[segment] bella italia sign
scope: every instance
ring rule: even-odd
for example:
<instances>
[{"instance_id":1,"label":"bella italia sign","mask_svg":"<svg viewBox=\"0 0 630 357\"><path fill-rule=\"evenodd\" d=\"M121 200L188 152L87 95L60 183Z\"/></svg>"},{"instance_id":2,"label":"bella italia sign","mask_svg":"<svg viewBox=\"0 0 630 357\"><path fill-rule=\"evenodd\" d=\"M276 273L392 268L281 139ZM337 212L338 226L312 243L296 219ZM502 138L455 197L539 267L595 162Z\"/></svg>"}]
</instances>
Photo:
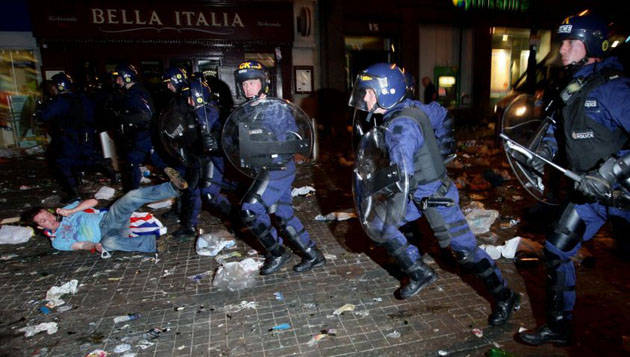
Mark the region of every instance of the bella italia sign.
<instances>
[{"instance_id":1,"label":"bella italia sign","mask_svg":"<svg viewBox=\"0 0 630 357\"><path fill-rule=\"evenodd\" d=\"M291 3L255 3L242 7L221 7L203 6L198 2L181 2L175 3L153 2L139 2L134 6L127 6L121 3L104 6L100 2L86 2L62 2L59 7L43 10L43 6L34 6L34 31L37 36L45 38L59 38L71 40L75 38L124 40L137 39L221 39L254 41L268 39L279 41L292 41L293 31L293 9ZM44 4L44 0L31 0L35 3Z\"/></svg>"},{"instance_id":2,"label":"bella italia sign","mask_svg":"<svg viewBox=\"0 0 630 357\"><path fill-rule=\"evenodd\" d=\"M452 0L453 5L458 8L461 8L466 10L473 9L486 9L493 10L508 11L525 12L529 10L530 4L530 0Z\"/></svg>"}]
</instances>

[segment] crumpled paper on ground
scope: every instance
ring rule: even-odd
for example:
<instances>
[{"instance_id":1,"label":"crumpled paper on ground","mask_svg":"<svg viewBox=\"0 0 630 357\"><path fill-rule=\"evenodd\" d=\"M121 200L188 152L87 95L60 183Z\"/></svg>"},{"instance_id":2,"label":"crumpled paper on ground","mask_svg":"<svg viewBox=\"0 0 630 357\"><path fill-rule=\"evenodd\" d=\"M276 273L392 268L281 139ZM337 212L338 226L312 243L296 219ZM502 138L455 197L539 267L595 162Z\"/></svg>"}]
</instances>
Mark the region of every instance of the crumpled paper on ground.
<instances>
[{"instance_id":1,"label":"crumpled paper on ground","mask_svg":"<svg viewBox=\"0 0 630 357\"><path fill-rule=\"evenodd\" d=\"M304 186L297 188L293 188L291 192L291 196L294 197L298 196L305 195L309 194L310 192L314 192L316 191L314 187L310 186Z\"/></svg>"},{"instance_id":2,"label":"crumpled paper on ground","mask_svg":"<svg viewBox=\"0 0 630 357\"><path fill-rule=\"evenodd\" d=\"M46 298L48 302L46 305L47 307L52 308L65 304L65 301L61 299L61 296L68 294L76 294L78 284L78 280L74 279L66 283L61 286L53 286L47 291Z\"/></svg>"},{"instance_id":3,"label":"crumpled paper on ground","mask_svg":"<svg viewBox=\"0 0 630 357\"><path fill-rule=\"evenodd\" d=\"M226 288L231 291L235 291L251 287L255 285L259 270L263 263L250 258L247 258L239 262L228 262L220 266L217 270L212 285L219 288Z\"/></svg>"},{"instance_id":4,"label":"crumpled paper on ground","mask_svg":"<svg viewBox=\"0 0 630 357\"><path fill-rule=\"evenodd\" d=\"M0 229L0 244L21 244L26 242L33 236L34 232L32 227L13 226L9 225L3 225Z\"/></svg>"},{"instance_id":5,"label":"crumpled paper on ground","mask_svg":"<svg viewBox=\"0 0 630 357\"><path fill-rule=\"evenodd\" d=\"M45 331L50 335L54 334L58 331L58 327L57 322L49 322L45 323L41 323L37 325L23 327L17 331L21 332L25 332L25 337L30 337L40 332Z\"/></svg>"},{"instance_id":6,"label":"crumpled paper on ground","mask_svg":"<svg viewBox=\"0 0 630 357\"><path fill-rule=\"evenodd\" d=\"M95 199L104 200L108 200L112 199L116 191L115 189L107 186L103 186L95 193L94 197Z\"/></svg>"},{"instance_id":7,"label":"crumpled paper on ground","mask_svg":"<svg viewBox=\"0 0 630 357\"><path fill-rule=\"evenodd\" d=\"M502 257L502 256L507 259L513 259L517 251L521 238L522 237L517 236L505 242L504 245L499 246L489 245L480 245L479 247L485 251L492 259L496 260Z\"/></svg>"},{"instance_id":8,"label":"crumpled paper on ground","mask_svg":"<svg viewBox=\"0 0 630 357\"><path fill-rule=\"evenodd\" d=\"M200 235L196 243L196 251L198 255L205 256L216 256L219 252L225 248L229 248L234 247L236 243L234 239L230 239L231 235L226 231L217 231L219 232L208 233Z\"/></svg>"},{"instance_id":9,"label":"crumpled paper on ground","mask_svg":"<svg viewBox=\"0 0 630 357\"><path fill-rule=\"evenodd\" d=\"M348 220L352 218L356 218L357 217L355 212L348 212L339 211L335 212L332 212L324 216L320 214L318 214L315 218L316 221L343 221Z\"/></svg>"},{"instance_id":10,"label":"crumpled paper on ground","mask_svg":"<svg viewBox=\"0 0 630 357\"><path fill-rule=\"evenodd\" d=\"M490 230L490 227L499 216L499 212L496 210L488 210L484 209L474 208L467 213L465 217L472 231L475 235L486 233Z\"/></svg>"}]
</instances>

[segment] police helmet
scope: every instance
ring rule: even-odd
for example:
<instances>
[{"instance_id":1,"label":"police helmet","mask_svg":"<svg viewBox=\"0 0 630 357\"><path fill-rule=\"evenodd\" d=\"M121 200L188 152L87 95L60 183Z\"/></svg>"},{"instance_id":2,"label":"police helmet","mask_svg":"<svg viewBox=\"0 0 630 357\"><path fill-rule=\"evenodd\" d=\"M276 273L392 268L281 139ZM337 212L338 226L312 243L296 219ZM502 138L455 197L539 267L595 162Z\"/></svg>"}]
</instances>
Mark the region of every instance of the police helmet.
<instances>
[{"instance_id":1,"label":"police helmet","mask_svg":"<svg viewBox=\"0 0 630 357\"><path fill-rule=\"evenodd\" d=\"M192 98L194 108L198 108L209 103L211 96L210 89L206 82L198 78L191 80L190 85L190 91L189 89L191 100Z\"/></svg>"},{"instance_id":2,"label":"police helmet","mask_svg":"<svg viewBox=\"0 0 630 357\"><path fill-rule=\"evenodd\" d=\"M71 77L65 73L64 72L60 72L51 77L51 81L54 86L58 92L59 93L64 93L72 90L72 88L73 82Z\"/></svg>"},{"instance_id":3,"label":"police helmet","mask_svg":"<svg viewBox=\"0 0 630 357\"><path fill-rule=\"evenodd\" d=\"M261 89L257 96L262 93L266 94L269 92L270 82L268 72L265 66L263 66L260 62L256 61L246 61L239 64L238 68L235 72L235 81L237 89L237 93L242 96L245 97L242 86L244 81L252 79L259 79L261 83Z\"/></svg>"},{"instance_id":4,"label":"police helmet","mask_svg":"<svg viewBox=\"0 0 630 357\"><path fill-rule=\"evenodd\" d=\"M114 78L121 77L124 84L132 83L137 81L138 73L137 69L133 65L129 64L119 64L116 68L112 74Z\"/></svg>"},{"instance_id":5,"label":"police helmet","mask_svg":"<svg viewBox=\"0 0 630 357\"><path fill-rule=\"evenodd\" d=\"M189 85L187 73L183 68L172 67L165 71L163 78L163 82L168 85L169 82L175 89L176 93L180 93L184 91L188 90Z\"/></svg>"},{"instance_id":6,"label":"police helmet","mask_svg":"<svg viewBox=\"0 0 630 357\"><path fill-rule=\"evenodd\" d=\"M585 46L588 57L602 58L606 54L609 49L609 43L607 38L608 34L608 27L606 22L598 16L585 11L577 15L566 17L558 28L557 33L559 39L563 40L567 39L580 40Z\"/></svg>"},{"instance_id":7,"label":"police helmet","mask_svg":"<svg viewBox=\"0 0 630 357\"><path fill-rule=\"evenodd\" d=\"M354 83L353 90L348 105L356 108L360 110L368 111L367 105L364 99L365 93L367 89L372 89L375 93L377 101L376 105L383 109L390 109L405 98L407 86L403 72L396 64L379 63L370 66L358 74Z\"/></svg>"}]
</instances>

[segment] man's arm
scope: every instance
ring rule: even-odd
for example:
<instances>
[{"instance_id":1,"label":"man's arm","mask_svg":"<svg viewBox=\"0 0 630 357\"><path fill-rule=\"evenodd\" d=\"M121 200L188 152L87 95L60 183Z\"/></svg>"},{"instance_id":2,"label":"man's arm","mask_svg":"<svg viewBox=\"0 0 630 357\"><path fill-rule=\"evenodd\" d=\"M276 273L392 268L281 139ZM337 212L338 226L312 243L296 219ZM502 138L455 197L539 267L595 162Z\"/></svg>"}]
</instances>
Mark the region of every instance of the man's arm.
<instances>
[{"instance_id":1,"label":"man's arm","mask_svg":"<svg viewBox=\"0 0 630 357\"><path fill-rule=\"evenodd\" d=\"M102 252L102 247L101 243L85 242L76 242L71 245L72 250L87 250L89 251L94 250L100 252Z\"/></svg>"},{"instance_id":2,"label":"man's arm","mask_svg":"<svg viewBox=\"0 0 630 357\"><path fill-rule=\"evenodd\" d=\"M94 199L89 199L79 203L77 206L71 209L57 208L56 213L62 216L66 217L83 210L95 207L98 203L98 200Z\"/></svg>"}]
</instances>

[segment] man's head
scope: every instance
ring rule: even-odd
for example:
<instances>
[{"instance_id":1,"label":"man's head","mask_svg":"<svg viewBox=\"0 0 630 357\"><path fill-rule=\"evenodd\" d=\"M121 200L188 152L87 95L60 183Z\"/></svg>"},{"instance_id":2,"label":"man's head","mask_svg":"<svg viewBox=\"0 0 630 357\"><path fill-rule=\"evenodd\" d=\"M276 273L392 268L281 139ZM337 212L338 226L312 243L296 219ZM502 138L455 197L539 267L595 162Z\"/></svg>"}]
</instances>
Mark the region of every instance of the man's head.
<instances>
[{"instance_id":1,"label":"man's head","mask_svg":"<svg viewBox=\"0 0 630 357\"><path fill-rule=\"evenodd\" d=\"M423 87L427 87L431 82L430 78L426 76L422 78L422 83Z\"/></svg>"},{"instance_id":2,"label":"man's head","mask_svg":"<svg viewBox=\"0 0 630 357\"><path fill-rule=\"evenodd\" d=\"M121 64L116 67L116 70L111 74L115 78L115 82L118 86L128 88L132 86L137 80L138 72L134 66L129 64Z\"/></svg>"},{"instance_id":3,"label":"man's head","mask_svg":"<svg viewBox=\"0 0 630 357\"><path fill-rule=\"evenodd\" d=\"M63 72L56 73L51 79L52 86L51 88L53 95L55 95L69 92L72 90L73 82L70 76Z\"/></svg>"},{"instance_id":4,"label":"man's head","mask_svg":"<svg viewBox=\"0 0 630 357\"><path fill-rule=\"evenodd\" d=\"M607 39L608 31L608 27L605 21L601 18L586 11L574 16L567 17L558 28L557 35L562 42L560 49L561 58L564 66L575 65L580 65L595 62L601 60L609 49L609 44Z\"/></svg>"},{"instance_id":5,"label":"man's head","mask_svg":"<svg viewBox=\"0 0 630 357\"><path fill-rule=\"evenodd\" d=\"M211 95L210 89L206 82L200 78L195 78L190 81L190 85L189 92L190 93L188 103L196 109L200 107L209 103Z\"/></svg>"},{"instance_id":6,"label":"man's head","mask_svg":"<svg viewBox=\"0 0 630 357\"><path fill-rule=\"evenodd\" d=\"M248 99L260 96L264 97L269 91L269 76L266 68L260 63L256 61L245 61L240 64L235 72L235 80L238 93Z\"/></svg>"},{"instance_id":7,"label":"man's head","mask_svg":"<svg viewBox=\"0 0 630 357\"><path fill-rule=\"evenodd\" d=\"M164 73L163 77L163 81L166 85L168 89L174 93L178 94L183 92L187 90L189 86L188 77L186 71L183 69L175 67L171 67Z\"/></svg>"},{"instance_id":8,"label":"man's head","mask_svg":"<svg viewBox=\"0 0 630 357\"><path fill-rule=\"evenodd\" d=\"M46 229L54 231L59 227L59 223L57 220L57 216L52 213L48 210L44 208L40 207L36 207L26 212L23 216L23 220L26 222L34 222L39 229Z\"/></svg>"},{"instance_id":9,"label":"man's head","mask_svg":"<svg viewBox=\"0 0 630 357\"><path fill-rule=\"evenodd\" d=\"M396 64L378 63L367 68L357 75L348 105L357 109L370 112L383 113L390 109L403 100L406 95L406 83L403 72Z\"/></svg>"}]
</instances>

